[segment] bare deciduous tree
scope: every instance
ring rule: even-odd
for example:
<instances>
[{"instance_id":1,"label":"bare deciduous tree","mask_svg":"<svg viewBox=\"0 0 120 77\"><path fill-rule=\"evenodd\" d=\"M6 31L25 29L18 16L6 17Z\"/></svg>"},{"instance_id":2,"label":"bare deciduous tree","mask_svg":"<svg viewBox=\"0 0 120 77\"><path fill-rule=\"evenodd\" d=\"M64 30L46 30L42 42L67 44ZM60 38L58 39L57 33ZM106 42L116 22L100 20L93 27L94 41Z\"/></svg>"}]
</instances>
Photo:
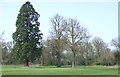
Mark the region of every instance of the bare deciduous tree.
<instances>
[{"instance_id":1,"label":"bare deciduous tree","mask_svg":"<svg viewBox=\"0 0 120 77\"><path fill-rule=\"evenodd\" d=\"M115 49L120 49L120 38L114 38L113 40L112 38L111 45L115 47L117 48Z\"/></svg>"},{"instance_id":2,"label":"bare deciduous tree","mask_svg":"<svg viewBox=\"0 0 120 77\"><path fill-rule=\"evenodd\" d=\"M66 29L65 30L64 35L63 35L67 42L67 45L70 47L73 54L73 55L72 59L73 57L72 62L72 67L75 68L76 64L76 55L78 51L78 44L79 46L81 42L86 41L87 38L88 40L89 36L87 33L87 30L79 24L79 22L75 19L68 18L70 19L66 20L66 23L63 25L66 25Z\"/></svg>"},{"instance_id":3,"label":"bare deciduous tree","mask_svg":"<svg viewBox=\"0 0 120 77\"><path fill-rule=\"evenodd\" d=\"M94 46L94 48L96 52L98 57L102 56L101 55L101 52L106 46L107 48L107 44L101 39L102 38L96 37L92 40L92 42Z\"/></svg>"},{"instance_id":4,"label":"bare deciduous tree","mask_svg":"<svg viewBox=\"0 0 120 77\"><path fill-rule=\"evenodd\" d=\"M97 37L95 37L92 41L92 42L94 46L94 48L96 55L97 59L96 57L96 64L100 64L102 59L101 57L103 57L103 53L107 47L107 45L101 38Z\"/></svg>"},{"instance_id":5,"label":"bare deciduous tree","mask_svg":"<svg viewBox=\"0 0 120 77\"><path fill-rule=\"evenodd\" d=\"M64 21L64 18L61 16L57 14L52 18L51 18L50 22L51 20L51 24L53 27L53 29L51 33L52 33L52 38L54 38L54 40L57 44L56 43L57 47L56 53L57 55L57 63L58 61L57 67L61 67L61 54L63 50L62 49L62 45L61 38L62 40L63 31L65 30L65 26L63 25Z\"/></svg>"}]
</instances>

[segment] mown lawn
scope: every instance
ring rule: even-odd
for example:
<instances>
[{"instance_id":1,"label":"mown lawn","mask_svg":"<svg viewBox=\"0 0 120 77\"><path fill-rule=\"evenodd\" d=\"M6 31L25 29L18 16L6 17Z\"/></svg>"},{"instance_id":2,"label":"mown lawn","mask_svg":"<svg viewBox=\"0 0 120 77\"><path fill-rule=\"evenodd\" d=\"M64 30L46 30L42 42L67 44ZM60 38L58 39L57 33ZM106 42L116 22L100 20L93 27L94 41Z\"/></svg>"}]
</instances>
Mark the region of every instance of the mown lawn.
<instances>
[{"instance_id":1,"label":"mown lawn","mask_svg":"<svg viewBox=\"0 0 120 77\"><path fill-rule=\"evenodd\" d=\"M23 67L23 65L3 65L2 68L2 75L118 75L118 67L112 67L96 66L77 66L76 68L72 68L69 66L63 66L60 68L55 67L57 66L44 66L30 65L30 67L28 68Z\"/></svg>"}]
</instances>

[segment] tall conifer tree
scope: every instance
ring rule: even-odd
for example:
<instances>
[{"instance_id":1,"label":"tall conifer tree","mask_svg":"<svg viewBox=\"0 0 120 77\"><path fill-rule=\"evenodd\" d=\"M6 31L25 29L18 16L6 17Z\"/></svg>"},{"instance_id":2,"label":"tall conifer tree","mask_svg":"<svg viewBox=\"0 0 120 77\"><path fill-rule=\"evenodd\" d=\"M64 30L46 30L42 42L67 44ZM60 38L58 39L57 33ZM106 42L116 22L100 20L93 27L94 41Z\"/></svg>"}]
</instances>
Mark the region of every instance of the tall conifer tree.
<instances>
[{"instance_id":1,"label":"tall conifer tree","mask_svg":"<svg viewBox=\"0 0 120 77\"><path fill-rule=\"evenodd\" d=\"M23 4L19 12L16 23L16 32L14 32L12 38L13 36L13 38L14 45L12 53L15 58L25 63L25 66L29 66L29 62L33 62L35 59L41 55L41 41L40 41L42 38L42 34L39 29L40 23L39 24L38 19L40 16L35 10L31 4L29 3L31 2L25 2L27 3Z\"/></svg>"}]
</instances>

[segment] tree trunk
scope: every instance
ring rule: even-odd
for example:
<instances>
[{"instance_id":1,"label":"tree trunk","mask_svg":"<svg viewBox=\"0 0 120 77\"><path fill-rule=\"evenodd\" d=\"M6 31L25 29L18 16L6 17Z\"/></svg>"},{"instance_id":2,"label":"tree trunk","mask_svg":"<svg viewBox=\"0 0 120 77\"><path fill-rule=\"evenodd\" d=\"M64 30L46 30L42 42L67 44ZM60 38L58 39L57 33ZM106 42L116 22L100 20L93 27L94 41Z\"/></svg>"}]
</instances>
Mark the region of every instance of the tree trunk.
<instances>
[{"instance_id":1,"label":"tree trunk","mask_svg":"<svg viewBox=\"0 0 120 77\"><path fill-rule=\"evenodd\" d=\"M24 67L29 67L29 61L27 57L25 59L25 63Z\"/></svg>"},{"instance_id":2,"label":"tree trunk","mask_svg":"<svg viewBox=\"0 0 120 77\"><path fill-rule=\"evenodd\" d=\"M43 66L44 58L43 60L43 55L41 55L41 64L39 65Z\"/></svg>"},{"instance_id":3,"label":"tree trunk","mask_svg":"<svg viewBox=\"0 0 120 77\"><path fill-rule=\"evenodd\" d=\"M88 61L87 59L85 65L88 66Z\"/></svg>"},{"instance_id":4,"label":"tree trunk","mask_svg":"<svg viewBox=\"0 0 120 77\"><path fill-rule=\"evenodd\" d=\"M59 52L58 53L57 59L58 59L57 63L57 67L61 67L61 58Z\"/></svg>"},{"instance_id":5,"label":"tree trunk","mask_svg":"<svg viewBox=\"0 0 120 77\"><path fill-rule=\"evenodd\" d=\"M85 62L86 60L85 65L88 66L88 56L86 56L86 58Z\"/></svg>"},{"instance_id":6,"label":"tree trunk","mask_svg":"<svg viewBox=\"0 0 120 77\"><path fill-rule=\"evenodd\" d=\"M58 59L57 67L61 67L61 55L60 54L61 53L61 49L60 49L62 47L60 46L60 36L58 37L58 52L57 52L57 59ZM59 26L58 26L59 27ZM58 29L59 29L59 28Z\"/></svg>"},{"instance_id":7,"label":"tree trunk","mask_svg":"<svg viewBox=\"0 0 120 77\"><path fill-rule=\"evenodd\" d=\"M75 56L75 52L73 55L72 67L73 68L77 67L76 66Z\"/></svg>"}]
</instances>

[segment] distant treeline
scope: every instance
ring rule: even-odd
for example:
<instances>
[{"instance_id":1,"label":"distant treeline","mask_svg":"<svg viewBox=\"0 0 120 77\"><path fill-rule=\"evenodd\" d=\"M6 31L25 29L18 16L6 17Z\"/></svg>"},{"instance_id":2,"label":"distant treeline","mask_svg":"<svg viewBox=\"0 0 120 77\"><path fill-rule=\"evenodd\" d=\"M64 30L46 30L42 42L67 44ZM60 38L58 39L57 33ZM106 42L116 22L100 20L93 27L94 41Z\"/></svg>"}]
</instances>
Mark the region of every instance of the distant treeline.
<instances>
[{"instance_id":1,"label":"distant treeline","mask_svg":"<svg viewBox=\"0 0 120 77\"><path fill-rule=\"evenodd\" d=\"M93 39L92 42L84 42L79 45L78 52L76 54L76 60L75 58L76 65L86 65L84 66L93 65L103 65L108 66L113 65L117 65L118 59L120 54L117 49L117 45L118 45L116 40L114 38L112 41L112 45L116 46L116 49L115 50L111 50L105 42L103 42L103 40L97 37ZM56 50L57 50L56 48L57 44L56 39L52 38L53 39L49 39L45 41L42 41L43 46L42 51L42 55L38 58L32 62L29 63L32 64L37 64L45 66L52 65L56 65L57 67L58 63L57 54ZM13 43L11 42L9 42L1 41L2 47L2 63L3 65L16 64L24 64L17 59L14 59L12 56L11 52L12 52ZM63 42L61 42L62 44L62 51L60 55L61 55L61 65L72 65L72 52L70 48ZM61 40L64 41L64 39Z\"/></svg>"}]
</instances>

